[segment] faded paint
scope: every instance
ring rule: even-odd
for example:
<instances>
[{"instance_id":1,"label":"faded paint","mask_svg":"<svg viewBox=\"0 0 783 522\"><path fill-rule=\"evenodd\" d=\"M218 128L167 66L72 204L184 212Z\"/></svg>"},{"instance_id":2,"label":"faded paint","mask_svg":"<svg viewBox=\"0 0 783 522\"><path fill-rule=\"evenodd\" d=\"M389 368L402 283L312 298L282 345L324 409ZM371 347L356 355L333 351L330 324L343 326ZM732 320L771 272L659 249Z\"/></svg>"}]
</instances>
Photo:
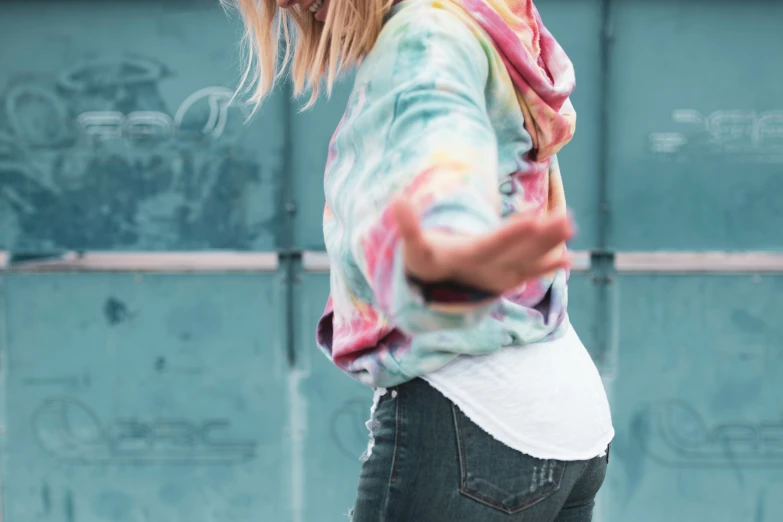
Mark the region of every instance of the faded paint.
<instances>
[{"instance_id":1,"label":"faded paint","mask_svg":"<svg viewBox=\"0 0 783 522\"><path fill-rule=\"evenodd\" d=\"M779 36L779 22L783 17L783 3L755 0L748 2L675 1L611 0L612 40L607 49L611 67L607 107L601 107L609 113L608 201L607 248L614 251L780 251L783 214L779 196L783 191L783 102L781 98L781 69L769 66L773 57L783 53L783 40Z\"/></svg>"},{"instance_id":2,"label":"faded paint","mask_svg":"<svg viewBox=\"0 0 783 522\"><path fill-rule=\"evenodd\" d=\"M780 408L780 385L783 368L780 318L782 274L767 274L758 281L750 274L643 274L619 274L614 317L619 347L616 366L609 392L617 432L608 477L599 504L603 520L660 520L679 519L729 521L750 519L761 511L762 520L777 520L783 509L779 494L783 476L783 419ZM760 492L765 490L764 501L758 501Z\"/></svg>"},{"instance_id":3,"label":"faded paint","mask_svg":"<svg viewBox=\"0 0 783 522\"><path fill-rule=\"evenodd\" d=\"M2 235L13 238L12 249L29 252L62 249L247 249L275 247L282 217L277 196L282 184L275 158L260 158L247 145L244 109L229 105L232 91L223 87L206 87L185 98L172 119L161 91L161 82L171 74L151 59L125 58L118 60L94 60L84 62L54 77L7 79L11 86L0 98L6 109L0 116L0 202L10 214Z\"/></svg>"},{"instance_id":4,"label":"faded paint","mask_svg":"<svg viewBox=\"0 0 783 522\"><path fill-rule=\"evenodd\" d=\"M272 520L291 520L291 505L282 501L290 486L279 479L288 476L291 460L279 458L288 412L285 378L267 364L271 349L280 349L274 342L277 317L270 290L279 284L274 274L176 275L149 274L139 283L131 273L63 273L35 274L6 272L0 275L1 297L13 301L14 307L0 311L0 322L9 314L9 331L0 325L0 373L10 361L10 380L1 382L0 405L8 400L11 433L0 435L0 469L6 481L2 482L6 522L23 522L44 516L46 505L51 504L51 519L78 520L220 520L242 522L268 516ZM115 327L102 313L108 296L125 303L134 318ZM6 335L15 340L8 358L4 355ZM300 478L307 475L306 463L302 460ZM163 372L156 369L161 358L166 358ZM184 332L192 332L190 341L180 339ZM195 367L204 369L196 374L185 370Z\"/></svg>"},{"instance_id":5,"label":"faded paint","mask_svg":"<svg viewBox=\"0 0 783 522\"><path fill-rule=\"evenodd\" d=\"M303 516L307 499L305 487L306 464L304 460L304 443L308 427L308 408L307 399L301 389L302 382L309 376L306 371L298 369L290 369L288 375L288 430L290 438L291 471L290 496L291 502L292 522L304 522Z\"/></svg>"},{"instance_id":6,"label":"faded paint","mask_svg":"<svg viewBox=\"0 0 783 522\"><path fill-rule=\"evenodd\" d=\"M282 179L295 181L297 247L320 248L322 195L311 183L320 178L327 140L339 115L342 98L288 122L284 98L272 96L255 127L242 128L243 110L224 105L226 89L233 82L219 75L231 61L235 36L217 26L223 13L198 7L157 7L130 2L102 3L84 11L66 3L24 2L6 4L0 30L27 52L0 57L0 247L44 253L82 248L136 252L71 254L51 264L40 260L14 266L14 270L109 271L113 274L0 273L0 478L18 477L0 484L0 520L26 522L51 509L52 516L68 522L103 513L128 514L141 520L339 520L352 499L365 435L366 391L326 364L309 337L326 296L328 265L315 266L322 274L304 274L297 317L297 359L312 357L312 368L290 379L280 365L278 291L270 289L265 274L130 276L123 271L274 271L279 264L226 254L195 253L199 248L274 248L282 219ZM600 0L568 3L541 1L542 11L584 72L574 102L582 108L582 130L561 159L581 230L578 248L593 249L598 212L611 214L611 247L622 250L609 292L610 314L595 319L596 283L578 273L570 282L573 322L600 365L615 411L617 430L607 482L595 512L599 521L713 520L766 522L783 519L780 456L780 264L766 256L778 256L781 121L778 68L757 68L754 51L781 49L775 26L781 6L762 1L716 7L713 2L612 2L615 74L610 107L600 107L596 65L599 61ZM93 441L101 431L121 449L143 449L157 430L171 447L198 439L190 424L156 423L157 415L172 414L200 423L229 419L232 424L206 424L209 443L252 437L255 458L240 464L194 465L184 469L156 463L64 466L41 446L33 413L51 396L76 396L90 411L59 405L48 411L54 423L69 411L77 442ZM610 209L596 205L598 112L613 114ZM126 296L141 313L117 331L102 311L108 296ZM283 171L283 128L290 124L293 139L289 171ZM92 48L116 56L130 51L141 56L83 60ZM708 43L682 55L683 37ZM754 82L734 81L726 72L734 67ZM44 41L28 20L52 28ZM663 87L659 79L673 69L680 73ZM290 459L275 457L290 440ZM119 424L115 415L135 417L135 424ZM59 432L48 423L48 443ZM151 249L192 251L146 254ZM191 304L213 302L199 313ZM765 271L763 277L730 272ZM28 473L14 473L21 461ZM606 341L594 331L607 328ZM100 430L88 421L97 414ZM686 274L674 279L659 272Z\"/></svg>"},{"instance_id":7,"label":"faded paint","mask_svg":"<svg viewBox=\"0 0 783 522\"><path fill-rule=\"evenodd\" d=\"M115 326L123 322L132 316L125 303L113 297L106 298L103 308L103 312L108 324Z\"/></svg>"},{"instance_id":8,"label":"faded paint","mask_svg":"<svg viewBox=\"0 0 783 522\"><path fill-rule=\"evenodd\" d=\"M672 112L672 121L689 128L680 132L653 133L649 135L651 151L663 154L727 154L735 156L735 161L740 159L751 162L767 162L778 163L783 162L783 111L777 110L759 112L744 110L718 110L706 115L694 109L679 109Z\"/></svg>"},{"instance_id":9,"label":"faded paint","mask_svg":"<svg viewBox=\"0 0 783 522\"><path fill-rule=\"evenodd\" d=\"M65 496L63 510L65 522L75 522L76 510L74 496L71 490L67 491Z\"/></svg>"},{"instance_id":10,"label":"faded paint","mask_svg":"<svg viewBox=\"0 0 783 522\"><path fill-rule=\"evenodd\" d=\"M7 399L8 343L8 333L5 282L2 272L0 272L0 522L4 522L5 507L4 500L6 492L6 486L5 482L6 474L6 468L4 455L6 455L9 447L6 428L7 418Z\"/></svg>"}]
</instances>

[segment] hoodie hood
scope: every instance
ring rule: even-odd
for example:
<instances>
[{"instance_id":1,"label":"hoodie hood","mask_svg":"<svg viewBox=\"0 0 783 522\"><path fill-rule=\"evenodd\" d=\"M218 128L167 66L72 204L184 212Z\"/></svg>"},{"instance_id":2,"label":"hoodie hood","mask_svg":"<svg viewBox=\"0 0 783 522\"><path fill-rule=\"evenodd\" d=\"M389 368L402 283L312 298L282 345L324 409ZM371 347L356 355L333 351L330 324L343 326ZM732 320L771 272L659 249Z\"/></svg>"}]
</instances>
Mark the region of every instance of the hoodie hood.
<instances>
[{"instance_id":1,"label":"hoodie hood","mask_svg":"<svg viewBox=\"0 0 783 522\"><path fill-rule=\"evenodd\" d=\"M542 161L554 155L571 140L575 130L576 114L569 98L575 87L575 75L572 63L562 48L544 25L537 9L531 0L436 0L444 7L454 12L456 7L465 13L488 34L503 62L516 89L520 105L525 117L525 125L533 140L535 160Z\"/></svg>"}]
</instances>

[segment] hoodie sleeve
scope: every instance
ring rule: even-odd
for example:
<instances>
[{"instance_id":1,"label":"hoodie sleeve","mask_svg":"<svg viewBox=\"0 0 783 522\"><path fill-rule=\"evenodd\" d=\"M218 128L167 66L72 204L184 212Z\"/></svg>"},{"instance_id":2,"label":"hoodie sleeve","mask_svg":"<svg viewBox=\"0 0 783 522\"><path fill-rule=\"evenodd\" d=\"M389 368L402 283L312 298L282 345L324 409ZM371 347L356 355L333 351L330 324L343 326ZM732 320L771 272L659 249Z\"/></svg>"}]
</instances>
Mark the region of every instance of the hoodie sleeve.
<instances>
[{"instance_id":1,"label":"hoodie sleeve","mask_svg":"<svg viewBox=\"0 0 783 522\"><path fill-rule=\"evenodd\" d=\"M392 20L373 51L372 64L368 64L369 88L385 93L363 110L377 114L390 114L387 125L368 125L364 132L383 132L381 158L372 174L361 176L351 190L364 196L348 216L353 227L350 232L351 250L357 264L372 288L377 305L396 327L409 334L470 327L478 323L496 304L497 296L446 282L434 285L424 285L406 276L400 237L388 203L396 196L402 195L414 206L424 230L437 230L462 235L475 235L489 232L500 223L497 181L497 142L486 108L485 95L489 70L487 54L474 34L454 15L438 8L413 13L404 20Z\"/></svg>"}]
</instances>

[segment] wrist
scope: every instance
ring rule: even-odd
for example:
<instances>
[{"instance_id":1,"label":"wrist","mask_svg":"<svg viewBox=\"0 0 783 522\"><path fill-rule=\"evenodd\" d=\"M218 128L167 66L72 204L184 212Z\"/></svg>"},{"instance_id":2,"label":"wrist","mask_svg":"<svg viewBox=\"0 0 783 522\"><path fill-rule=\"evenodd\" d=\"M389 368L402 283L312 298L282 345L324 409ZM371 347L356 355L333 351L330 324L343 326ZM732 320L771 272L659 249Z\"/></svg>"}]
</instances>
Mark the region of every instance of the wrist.
<instances>
[{"instance_id":1,"label":"wrist","mask_svg":"<svg viewBox=\"0 0 783 522\"><path fill-rule=\"evenodd\" d=\"M495 293L464 284L452 279L446 279L438 281L424 281L409 273L406 273L406 279L414 292L416 293L421 301L427 304L476 304L492 300L499 296Z\"/></svg>"}]
</instances>

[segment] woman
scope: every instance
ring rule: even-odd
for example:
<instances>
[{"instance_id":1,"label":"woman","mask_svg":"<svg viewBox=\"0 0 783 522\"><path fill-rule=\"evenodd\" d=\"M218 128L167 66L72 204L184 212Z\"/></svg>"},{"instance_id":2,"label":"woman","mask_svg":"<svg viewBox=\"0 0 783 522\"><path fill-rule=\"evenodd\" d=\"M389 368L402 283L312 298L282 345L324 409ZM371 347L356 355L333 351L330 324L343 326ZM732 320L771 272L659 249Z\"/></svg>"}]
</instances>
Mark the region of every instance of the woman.
<instances>
[{"instance_id":1,"label":"woman","mask_svg":"<svg viewBox=\"0 0 783 522\"><path fill-rule=\"evenodd\" d=\"M355 85L344 116L330 143L325 178L324 236L331 263L331 295L317 331L318 344L343 371L376 390L370 423L371 442L365 455L353 518L354 522L591 521L595 495L603 483L613 431L607 400L598 372L567 318L568 240L572 234L556 154L572 137L576 118L568 98L575 84L572 64L544 25L530 0L277 0L237 0L251 48L245 80L252 86L252 99L259 104L278 74L278 41L287 42L282 68L291 59L296 94L312 87L314 99L323 80L328 88L344 68L356 66Z\"/></svg>"}]
</instances>

